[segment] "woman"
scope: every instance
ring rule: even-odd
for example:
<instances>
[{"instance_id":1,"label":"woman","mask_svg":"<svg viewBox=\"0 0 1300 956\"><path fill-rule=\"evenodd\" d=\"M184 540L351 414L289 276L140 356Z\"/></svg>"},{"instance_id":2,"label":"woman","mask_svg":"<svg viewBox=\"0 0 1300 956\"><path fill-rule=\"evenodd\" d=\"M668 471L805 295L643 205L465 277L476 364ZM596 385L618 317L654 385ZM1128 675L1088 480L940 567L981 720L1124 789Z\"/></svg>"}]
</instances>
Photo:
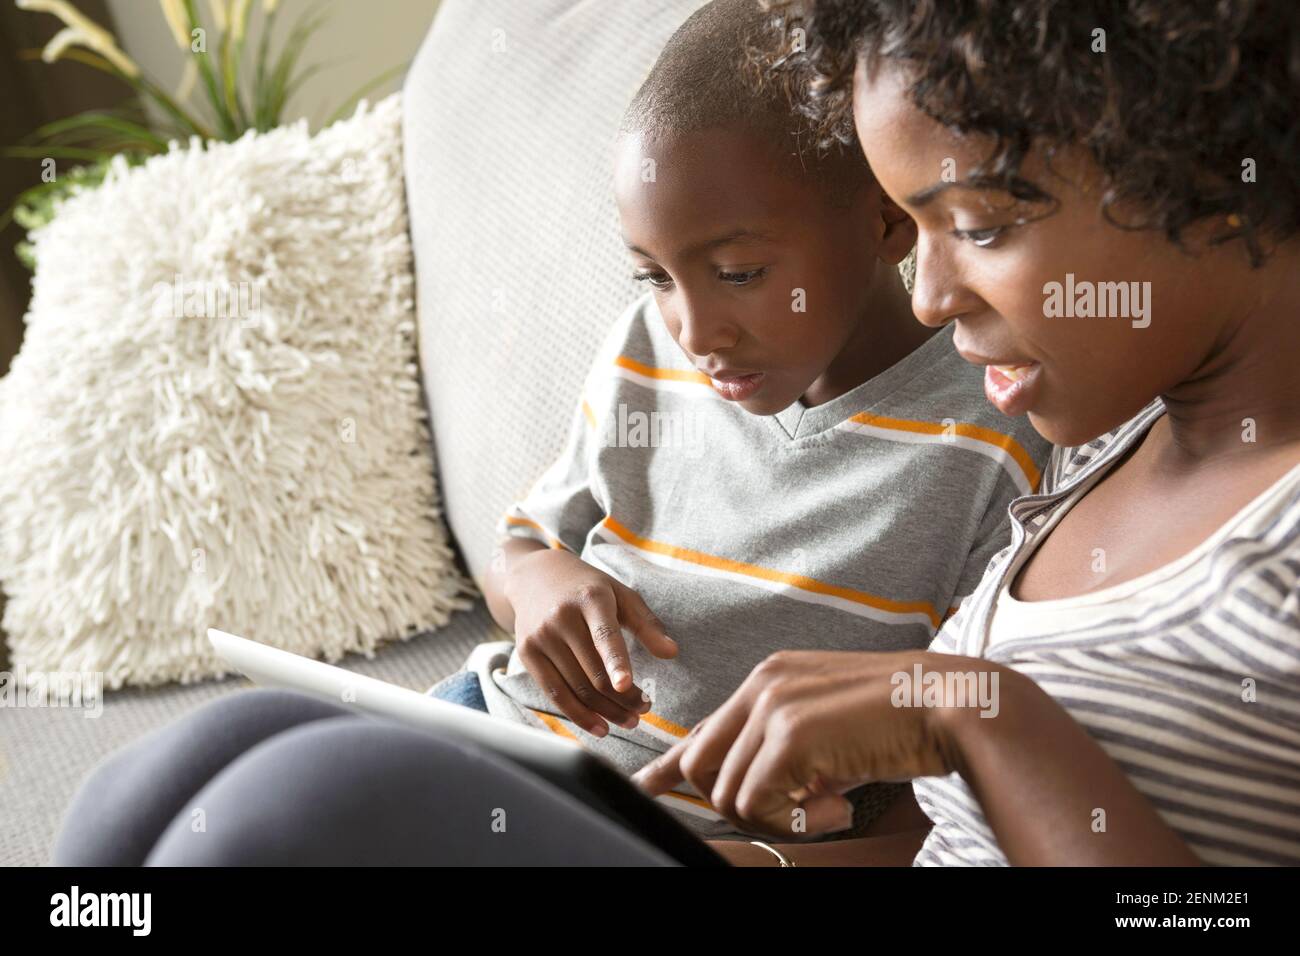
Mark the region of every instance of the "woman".
<instances>
[{"instance_id":1,"label":"woman","mask_svg":"<svg viewBox=\"0 0 1300 956\"><path fill-rule=\"evenodd\" d=\"M868 779L911 777L919 805L934 823L918 862L1068 864L1300 863L1300 405L1295 398L1300 357L1300 180L1297 165L1300 17L1289 3L1137 4L1116 22L1103 3L930 4L817 0L804 69L829 129L848 111L879 184L919 226L915 313L927 325L955 324L954 341L967 360L986 366L986 394L1006 414L1028 413L1038 432L1060 445L1039 494L1012 504L1013 540L926 656L794 654L768 663L684 745L640 776L653 793L685 777L735 818L775 833L799 806L819 827L844 822L841 788ZM899 707L893 692L918 666L937 675L980 674L999 691L995 717L955 700L949 679L934 708Z\"/></svg>"},{"instance_id":2,"label":"woman","mask_svg":"<svg viewBox=\"0 0 1300 956\"><path fill-rule=\"evenodd\" d=\"M915 315L927 325L951 324L966 359L985 366L988 398L1059 445L1039 493L1012 505L1013 541L926 653L779 653L756 668L736 694L637 779L653 794L686 779L740 826L776 835L822 833L848 824L845 790L869 780L913 780L916 801L892 807L863 841L724 847L733 861L1091 864L1300 863L1300 411L1294 398L1300 355L1300 180L1297 175L1300 15L1289 4L1247 2L1141 4L1022 2L999 4L822 1L779 5L809 42L779 64L829 133L852 121L879 184L919 228ZM401 743L394 727L325 711L290 695L254 695L268 711L231 732L225 754L197 760L181 723L120 757L86 786L70 813L55 862L114 858L104 832L129 833L133 848L114 859L159 862L366 861L375 855L330 851L322 831L362 842L374 831L381 861L657 862L652 851L575 806L546 801L515 770L432 739ZM511 852L458 808L446 776L463 773L476 797L539 807ZM209 841L184 837L195 789L211 778L201 796L227 830ZM122 774L177 782L165 800L125 781L116 801L109 780ZM440 820L407 852L392 822L432 816ZM401 776L417 746L437 765L423 777ZM400 794L424 786L421 807Z\"/></svg>"}]
</instances>

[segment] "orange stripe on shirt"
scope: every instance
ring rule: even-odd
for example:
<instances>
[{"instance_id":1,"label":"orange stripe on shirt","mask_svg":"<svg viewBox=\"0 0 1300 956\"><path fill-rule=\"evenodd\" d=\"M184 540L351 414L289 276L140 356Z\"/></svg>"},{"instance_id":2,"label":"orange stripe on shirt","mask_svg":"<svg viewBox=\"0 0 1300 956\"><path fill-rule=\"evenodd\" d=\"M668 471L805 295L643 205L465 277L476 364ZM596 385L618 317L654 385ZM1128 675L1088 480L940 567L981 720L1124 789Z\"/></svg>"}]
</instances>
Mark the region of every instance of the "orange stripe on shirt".
<instances>
[{"instance_id":1,"label":"orange stripe on shirt","mask_svg":"<svg viewBox=\"0 0 1300 956\"><path fill-rule=\"evenodd\" d=\"M570 731L554 716L541 711L530 708L530 711L548 727L554 734L564 737L577 743L580 743L576 735Z\"/></svg>"},{"instance_id":2,"label":"orange stripe on shirt","mask_svg":"<svg viewBox=\"0 0 1300 956\"><path fill-rule=\"evenodd\" d=\"M668 791L664 796L693 804L709 811L721 817L717 810L707 801L698 797L686 794L676 791Z\"/></svg>"},{"instance_id":3,"label":"orange stripe on shirt","mask_svg":"<svg viewBox=\"0 0 1300 956\"><path fill-rule=\"evenodd\" d=\"M700 372L675 369L667 369L651 367L628 357L620 355L614 360L614 364L647 377L659 379L689 382L706 385L712 385L709 377Z\"/></svg>"},{"instance_id":4,"label":"orange stripe on shirt","mask_svg":"<svg viewBox=\"0 0 1300 956\"><path fill-rule=\"evenodd\" d=\"M641 715L640 719L645 721L660 730L673 736L680 738L684 738L689 733L688 729L650 712Z\"/></svg>"},{"instance_id":5,"label":"orange stripe on shirt","mask_svg":"<svg viewBox=\"0 0 1300 956\"><path fill-rule=\"evenodd\" d=\"M942 435L949 429L957 435L986 443L1002 449L1013 458L1023 471L1031 489L1036 489L1042 475L1029 453L1013 438L984 427L966 423L946 424L890 418L864 412L853 416L851 420L863 424L890 430L905 431L917 434Z\"/></svg>"},{"instance_id":6,"label":"orange stripe on shirt","mask_svg":"<svg viewBox=\"0 0 1300 956\"><path fill-rule=\"evenodd\" d=\"M789 585L808 592L832 596L891 613L921 613L927 615L937 630L941 624L941 616L930 603L922 601L902 602L827 583L802 575L784 572L659 542L637 535L609 515L601 524L626 542L637 548L707 567Z\"/></svg>"},{"instance_id":7,"label":"orange stripe on shirt","mask_svg":"<svg viewBox=\"0 0 1300 956\"><path fill-rule=\"evenodd\" d=\"M581 405L583 413L590 427L595 429L597 425L596 417L591 407L587 401L583 398Z\"/></svg>"},{"instance_id":8,"label":"orange stripe on shirt","mask_svg":"<svg viewBox=\"0 0 1300 956\"><path fill-rule=\"evenodd\" d=\"M537 531L546 538L552 548L568 550L564 544L553 536L537 522L530 519L510 514L506 514L504 519L507 525L513 527L529 527Z\"/></svg>"}]
</instances>

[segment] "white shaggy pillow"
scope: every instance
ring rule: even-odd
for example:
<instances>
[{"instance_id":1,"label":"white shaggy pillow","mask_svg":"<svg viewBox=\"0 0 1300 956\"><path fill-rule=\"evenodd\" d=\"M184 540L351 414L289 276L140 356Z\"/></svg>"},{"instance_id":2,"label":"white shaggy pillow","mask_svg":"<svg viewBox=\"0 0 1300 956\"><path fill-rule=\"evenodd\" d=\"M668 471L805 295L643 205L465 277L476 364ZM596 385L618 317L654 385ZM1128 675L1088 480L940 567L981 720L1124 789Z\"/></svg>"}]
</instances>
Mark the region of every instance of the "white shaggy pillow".
<instances>
[{"instance_id":1,"label":"white shaggy pillow","mask_svg":"<svg viewBox=\"0 0 1300 956\"><path fill-rule=\"evenodd\" d=\"M103 186L70 199L34 240L38 266L23 347L0 385L0 583L9 598L4 620L14 669L102 672L106 687L192 680L226 673L205 640L209 625L329 661L443 624L470 589L455 567L438 505L431 448L417 375L412 269L401 168L400 101L396 95L311 138L303 124L204 148L175 149L136 168L116 167Z\"/></svg>"}]
</instances>

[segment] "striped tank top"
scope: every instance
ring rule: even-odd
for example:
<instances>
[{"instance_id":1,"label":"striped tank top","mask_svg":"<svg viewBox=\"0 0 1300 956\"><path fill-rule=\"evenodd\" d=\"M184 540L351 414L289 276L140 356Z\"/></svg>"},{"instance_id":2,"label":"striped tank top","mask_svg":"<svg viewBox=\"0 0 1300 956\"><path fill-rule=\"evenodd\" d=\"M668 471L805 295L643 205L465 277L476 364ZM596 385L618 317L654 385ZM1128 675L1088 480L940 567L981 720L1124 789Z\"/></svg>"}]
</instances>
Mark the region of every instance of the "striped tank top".
<instances>
[{"instance_id":1,"label":"striped tank top","mask_svg":"<svg viewBox=\"0 0 1300 956\"><path fill-rule=\"evenodd\" d=\"M1079 448L1055 450L1038 492L1011 504L1012 544L994 558L979 586L932 642L931 650L989 659L1026 674L1059 703L1107 752L1164 819L1205 863L1227 865L1300 864L1300 464L1295 467L1188 555L1137 579L1079 597L1057 601L1019 602L1007 595L1008 585L1038 542L1080 496L1135 444L1165 409L1158 399L1118 430ZM1005 865L1007 861L974 796L957 774L915 780L916 799L935 825L914 862L918 865Z\"/></svg>"}]
</instances>

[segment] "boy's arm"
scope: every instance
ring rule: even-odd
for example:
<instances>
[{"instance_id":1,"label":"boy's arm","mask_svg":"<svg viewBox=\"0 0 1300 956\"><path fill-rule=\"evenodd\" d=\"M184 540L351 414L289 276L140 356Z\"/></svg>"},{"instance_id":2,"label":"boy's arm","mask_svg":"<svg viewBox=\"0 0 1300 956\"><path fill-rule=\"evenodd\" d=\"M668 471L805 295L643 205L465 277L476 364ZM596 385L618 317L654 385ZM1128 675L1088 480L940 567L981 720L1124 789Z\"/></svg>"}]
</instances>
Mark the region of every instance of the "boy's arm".
<instances>
[{"instance_id":1,"label":"boy's arm","mask_svg":"<svg viewBox=\"0 0 1300 956\"><path fill-rule=\"evenodd\" d=\"M505 513L498 527L499 540L482 583L489 610L497 624L515 637L517 658L562 714L598 737L607 732L606 720L633 727L648 705L634 681L625 635L630 633L656 657L674 657L677 648L640 596L615 578L581 559L591 530L605 518L609 506L598 464L603 435L597 424L612 399L610 368L626 331L627 319L619 323L588 375L561 455L534 485L529 493Z\"/></svg>"}]
</instances>

